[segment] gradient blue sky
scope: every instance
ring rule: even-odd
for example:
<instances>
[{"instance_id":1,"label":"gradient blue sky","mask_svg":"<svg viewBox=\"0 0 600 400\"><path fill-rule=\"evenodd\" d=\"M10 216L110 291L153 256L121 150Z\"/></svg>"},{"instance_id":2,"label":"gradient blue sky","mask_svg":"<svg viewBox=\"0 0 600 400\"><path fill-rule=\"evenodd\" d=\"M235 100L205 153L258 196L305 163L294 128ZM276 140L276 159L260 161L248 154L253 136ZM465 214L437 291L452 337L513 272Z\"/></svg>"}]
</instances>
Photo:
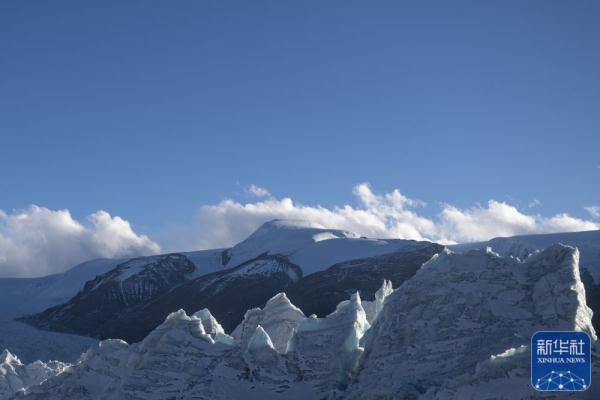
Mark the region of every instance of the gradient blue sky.
<instances>
[{"instance_id":1,"label":"gradient blue sky","mask_svg":"<svg viewBox=\"0 0 600 400\"><path fill-rule=\"evenodd\" d=\"M353 202L352 186L365 180L382 193L398 188L405 194L434 205L442 201L464 208L493 199L506 201L524 210L536 198L542 203L535 211L549 216L562 211L581 218L589 218L583 208L600 202L600 1L393 2L313 1L232 2L228 1L6 1L0 2L0 209L7 211L36 204L53 209L68 208L77 219L101 208L130 220L140 232L152 233L169 224L187 221L202 204L213 204L227 197L245 199L244 188L252 182L268 188L276 197L289 196L302 203L329 206ZM437 206L422 210L425 215L439 212Z\"/></svg>"}]
</instances>

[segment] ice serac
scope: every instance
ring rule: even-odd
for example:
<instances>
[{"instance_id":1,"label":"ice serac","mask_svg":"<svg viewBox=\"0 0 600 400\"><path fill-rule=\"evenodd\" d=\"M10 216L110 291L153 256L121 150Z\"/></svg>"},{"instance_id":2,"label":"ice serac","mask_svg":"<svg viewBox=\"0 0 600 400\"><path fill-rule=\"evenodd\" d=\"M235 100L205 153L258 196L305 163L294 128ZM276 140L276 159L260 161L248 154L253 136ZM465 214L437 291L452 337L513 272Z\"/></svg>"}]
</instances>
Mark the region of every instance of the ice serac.
<instances>
[{"instance_id":1,"label":"ice serac","mask_svg":"<svg viewBox=\"0 0 600 400\"><path fill-rule=\"evenodd\" d=\"M580 255L579 263L581 278L586 290L587 305L594 311L593 323L596 330L600 329L600 230L592 231L545 234L516 236L512 237L498 237L485 242L460 244L449 246L453 251L461 252L488 247L503 256L513 256L524 260L530 255L555 243L560 243L578 248Z\"/></svg>"},{"instance_id":2,"label":"ice serac","mask_svg":"<svg viewBox=\"0 0 600 400\"><path fill-rule=\"evenodd\" d=\"M407 243L407 248L380 255L360 258L338 263L322 271L314 273L305 277L286 290L287 294L291 301L304 311L307 315L314 314L322 317L332 312L340 301L347 300L351 293L359 291L362 299L368 301L375 301L375 293L381 286L383 280L390 280L395 287L400 286L404 281L411 278L417 272L421 265L443 250L443 246L434 243L420 242L411 244Z\"/></svg>"},{"instance_id":3,"label":"ice serac","mask_svg":"<svg viewBox=\"0 0 600 400\"><path fill-rule=\"evenodd\" d=\"M52 380L29 390L24 397L30 399L72 400L103 399L165 399L179 396L183 393L189 398L219 398L210 391L212 383L218 376L215 371L221 364L230 361L229 354L235 351L235 347L214 339L205 330L203 320L195 316L188 316L182 309L169 315L162 324L149 334L142 342L130 345L120 340L107 340L100 342L98 347L89 351L69 370ZM221 333L216 328L216 336Z\"/></svg>"},{"instance_id":4,"label":"ice serac","mask_svg":"<svg viewBox=\"0 0 600 400\"><path fill-rule=\"evenodd\" d=\"M516 258L499 256L491 250L476 250L461 254L444 252L421 268L414 277L392 293L387 299L383 310L364 339L365 350L359 369L347 394L351 399L386 398L436 398L453 399L486 397L467 397L465 390L474 385L481 395L502 383L510 384L511 392L504 398L527 398L532 395L529 383L529 373L522 368L531 336L538 330L577 330L587 332L594 341L596 336L591 320L592 314L585 301L585 292L579 274L577 249L562 245L554 245L522 262ZM493 398L502 398L502 391L496 391Z\"/></svg>"},{"instance_id":5,"label":"ice serac","mask_svg":"<svg viewBox=\"0 0 600 400\"><path fill-rule=\"evenodd\" d=\"M267 332L273 343L274 349L280 353L287 353L288 344L294 332L306 318L303 312L292 304L284 293L279 293L273 297L268 301L263 309L255 308L247 311L244 317L244 319L232 333L233 338L238 342L242 349L247 348L250 339L259 325Z\"/></svg>"},{"instance_id":6,"label":"ice serac","mask_svg":"<svg viewBox=\"0 0 600 400\"><path fill-rule=\"evenodd\" d=\"M302 377L313 385L315 392L325 396L336 396L343 390L350 374L355 369L357 360L363 350L360 346L360 340L369 326L358 292L349 299L339 304L336 310L325 318L310 317L301 324L291 340L289 351Z\"/></svg>"},{"instance_id":7,"label":"ice serac","mask_svg":"<svg viewBox=\"0 0 600 400\"><path fill-rule=\"evenodd\" d=\"M46 363L38 361L28 364L23 364L18 357L14 355L5 349L0 355L0 399L7 399L13 396L15 392L24 391L30 387L35 386L40 384L49 378L59 374L70 365L57 361L53 361Z\"/></svg>"},{"instance_id":8,"label":"ice serac","mask_svg":"<svg viewBox=\"0 0 600 400\"><path fill-rule=\"evenodd\" d=\"M264 348L268 348L269 349L274 350L274 346L269 336L261 326L257 325L254 333L250 339L248 343L248 351L255 351L260 350Z\"/></svg>"},{"instance_id":9,"label":"ice serac","mask_svg":"<svg viewBox=\"0 0 600 400\"><path fill-rule=\"evenodd\" d=\"M384 280L381 288L376 291L374 301L362 301L362 306L365 311L367 320L371 325L380 313L383 308L385 300L393 291L392 282L387 280Z\"/></svg>"}]
</instances>

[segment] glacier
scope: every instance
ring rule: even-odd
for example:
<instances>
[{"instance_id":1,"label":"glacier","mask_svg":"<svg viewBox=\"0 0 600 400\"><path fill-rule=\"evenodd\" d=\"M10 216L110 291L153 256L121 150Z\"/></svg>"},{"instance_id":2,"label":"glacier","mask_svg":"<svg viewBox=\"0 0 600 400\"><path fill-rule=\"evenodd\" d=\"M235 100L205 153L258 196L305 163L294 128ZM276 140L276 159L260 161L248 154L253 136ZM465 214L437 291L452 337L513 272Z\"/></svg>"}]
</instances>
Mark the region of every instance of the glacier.
<instances>
[{"instance_id":1,"label":"glacier","mask_svg":"<svg viewBox=\"0 0 600 400\"><path fill-rule=\"evenodd\" d=\"M263 307L248 310L240 324L229 335L207 308L190 315L182 310L172 313L141 342L131 344L115 339L104 340L86 352L76 362L55 367L43 377L26 383L25 372L2 373L0 382L16 382L1 399L89 400L110 399L289 399L327 398L362 399L485 399L598 398L594 385L587 391L573 396L537 393L529 385L529 343L531 335L538 330L576 330L586 332L596 344L597 338L579 269L579 250L558 243L523 259L500 255L488 248L457 253L445 250L424 264L413 277L395 289L385 280L372 301L363 301L358 292L339 303L334 311L323 317L307 316L282 293L273 296ZM593 344L594 371L600 370L598 346Z\"/></svg>"}]
</instances>

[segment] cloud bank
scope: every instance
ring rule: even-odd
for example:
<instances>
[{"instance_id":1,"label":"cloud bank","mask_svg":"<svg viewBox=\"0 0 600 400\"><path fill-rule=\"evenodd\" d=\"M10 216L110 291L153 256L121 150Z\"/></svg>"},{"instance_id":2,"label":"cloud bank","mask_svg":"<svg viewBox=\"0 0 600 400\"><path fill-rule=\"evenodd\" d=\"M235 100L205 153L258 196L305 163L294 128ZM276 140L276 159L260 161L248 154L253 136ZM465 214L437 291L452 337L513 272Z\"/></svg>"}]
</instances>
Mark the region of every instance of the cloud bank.
<instances>
[{"instance_id":1,"label":"cloud bank","mask_svg":"<svg viewBox=\"0 0 600 400\"><path fill-rule=\"evenodd\" d=\"M585 220L562 213L547 217L533 213L530 206L527 213L505 202L491 200L486 204L462 209L449 204L441 204L435 213L424 214L425 203L408 197L396 189L388 193L377 193L366 182L353 187L354 203L332 207L301 204L288 197L276 198L267 189L252 185L245 190L254 198L248 202L227 199L215 204L201 206L193 222L169 232L162 240L166 251L179 251L229 247L243 240L265 222L274 219L294 219L305 220L312 226L320 228L334 228L352 231L366 237L429 240L447 244L460 242L483 241L499 236L591 230L600 229L600 212L598 206L585 207L593 219ZM63 271L85 261L96 258L125 258L158 253L162 248L147 236L137 234L126 220L103 211L92 213L83 222L75 220L67 210L52 210L37 206L32 206L27 209L8 214L0 209L0 277L13 276L40 276Z\"/></svg>"},{"instance_id":2,"label":"cloud bank","mask_svg":"<svg viewBox=\"0 0 600 400\"><path fill-rule=\"evenodd\" d=\"M41 276L64 271L77 264L95 258L124 258L160 252L160 246L146 236L136 234L127 221L117 216L112 216L105 211L98 211L88 216L84 224L75 220L67 210L53 210L33 205L27 209L14 212L10 214L0 210L0 276L13 276L18 277Z\"/></svg>"},{"instance_id":3,"label":"cloud bank","mask_svg":"<svg viewBox=\"0 0 600 400\"><path fill-rule=\"evenodd\" d=\"M253 202L243 203L228 198L214 205L205 205L200 208L197 218L199 228L198 239L194 245L199 248L210 248L230 246L242 240L263 223L272 219L300 219L308 221L313 227L345 229L368 237L428 240L451 243L487 240L497 236L591 230L600 229L600 223L576 218L564 213L546 217L536 214L528 214L505 202L490 200L487 205L461 209L448 204L442 204L438 214L432 218L424 216L418 212L425 204L421 201L409 198L396 189L389 193L377 194L366 182L354 187L353 193L356 199L356 205L346 205L330 208L300 204L287 197L278 199L271 197Z\"/></svg>"}]
</instances>

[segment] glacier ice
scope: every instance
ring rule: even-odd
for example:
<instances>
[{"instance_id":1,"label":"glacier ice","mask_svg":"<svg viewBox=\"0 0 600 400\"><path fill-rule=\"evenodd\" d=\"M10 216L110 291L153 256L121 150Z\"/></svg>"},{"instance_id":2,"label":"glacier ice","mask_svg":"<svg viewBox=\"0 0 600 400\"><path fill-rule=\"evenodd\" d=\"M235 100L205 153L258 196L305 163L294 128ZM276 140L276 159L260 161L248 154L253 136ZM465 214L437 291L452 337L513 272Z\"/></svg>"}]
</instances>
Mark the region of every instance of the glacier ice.
<instances>
[{"instance_id":1,"label":"glacier ice","mask_svg":"<svg viewBox=\"0 0 600 400\"><path fill-rule=\"evenodd\" d=\"M274 346L269 336L261 326L258 324L254 333L250 339L248 343L248 350L251 351L261 349L266 347L270 349L274 350Z\"/></svg>"},{"instance_id":2,"label":"glacier ice","mask_svg":"<svg viewBox=\"0 0 600 400\"><path fill-rule=\"evenodd\" d=\"M52 361L45 363L40 361L36 361L29 364L23 364L19 358L5 349L0 355L0 399L5 399L9 398L16 392L24 392L28 387L39 385L50 377L58 375L70 365L68 364L56 361Z\"/></svg>"},{"instance_id":3,"label":"glacier ice","mask_svg":"<svg viewBox=\"0 0 600 400\"><path fill-rule=\"evenodd\" d=\"M462 378L475 376L479 367L478 385L483 385L488 377L492 377L489 366L510 365L507 375L514 374L513 389L521 391L520 395L532 395L527 374L520 370L519 360L533 333L539 330L578 330L586 332L596 341L596 336L591 321L591 312L585 301L585 292L579 276L578 250L560 245L554 245L521 262L518 258L501 257L491 251L477 250L461 254L443 253L429 263L388 297L383 310L364 340L366 349L359 369L348 391L349 398L400 398L414 396L426 398L463 398L456 382ZM489 359L486 375L481 363Z\"/></svg>"},{"instance_id":4,"label":"glacier ice","mask_svg":"<svg viewBox=\"0 0 600 400\"><path fill-rule=\"evenodd\" d=\"M385 300L393 291L392 282L388 280L384 280L382 286L375 292L375 301L362 301L362 306L365 311L368 323L372 324L380 313L383 308Z\"/></svg>"},{"instance_id":5,"label":"glacier ice","mask_svg":"<svg viewBox=\"0 0 600 400\"><path fill-rule=\"evenodd\" d=\"M414 276L395 289L386 280L371 302L362 301L358 292L338 304L336 310L323 318L307 317L282 294L275 295L261 308L249 310L240 324L229 337L207 309L189 315L183 309L173 313L141 342L130 344L117 340L104 341L84 354L78 361L42 383L32 385L17 393L16 398L54 400L147 399L152 400L176 398L219 399L305 399L309 398L386 399L400 398L421 399L521 399L538 397L529 385L529 339L536 330L581 330L597 340L591 321L592 313L586 303L586 294L579 273L577 248L554 245L523 260L515 257L504 257L486 249L457 254L446 250L425 264ZM593 391L580 394L594 399ZM593 370L600 370L597 361Z\"/></svg>"},{"instance_id":6,"label":"glacier ice","mask_svg":"<svg viewBox=\"0 0 600 400\"><path fill-rule=\"evenodd\" d=\"M267 332L273 343L274 348L281 353L287 353L288 344L293 334L306 318L303 312L292 304L284 293L279 293L267 301L263 309L255 308L247 311L242 322L236 328L232 333L233 338L236 339L243 349L246 348L251 336L253 335L258 325Z\"/></svg>"}]
</instances>

